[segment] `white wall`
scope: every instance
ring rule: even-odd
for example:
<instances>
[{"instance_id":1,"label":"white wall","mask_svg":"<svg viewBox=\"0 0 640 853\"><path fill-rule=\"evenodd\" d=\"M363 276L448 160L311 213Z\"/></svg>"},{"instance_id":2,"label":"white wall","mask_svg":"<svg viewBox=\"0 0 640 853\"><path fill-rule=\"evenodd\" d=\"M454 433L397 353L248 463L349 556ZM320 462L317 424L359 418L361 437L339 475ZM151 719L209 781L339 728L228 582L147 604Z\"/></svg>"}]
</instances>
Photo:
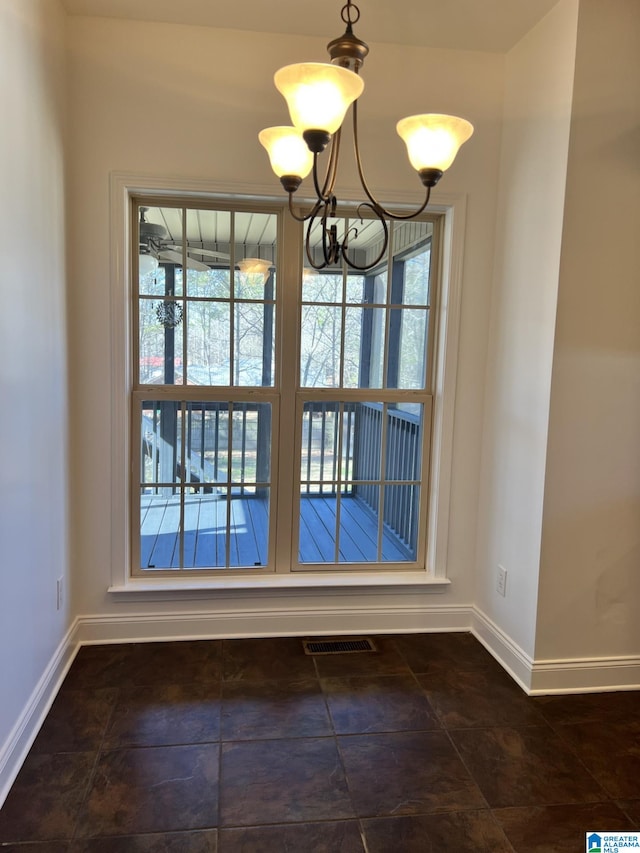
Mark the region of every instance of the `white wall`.
<instances>
[{"instance_id":1,"label":"white wall","mask_svg":"<svg viewBox=\"0 0 640 853\"><path fill-rule=\"evenodd\" d=\"M69 589L68 556L67 388L65 297L64 105L64 15L55 0L4 0L0 7L0 101L2 105L0 213L0 404L0 540L1 544L0 651L0 802L2 798L3 766L12 759L8 754L17 744L12 731L64 635L69 624L68 607L56 610L56 581L60 576Z\"/></svg>"},{"instance_id":2,"label":"white wall","mask_svg":"<svg viewBox=\"0 0 640 853\"><path fill-rule=\"evenodd\" d=\"M483 613L531 658L535 649L536 611L549 402L575 50L578 0L562 0L506 57L504 123L500 169L499 198L489 352L487 366L482 476L480 496L476 603ZM504 598L496 593L497 564L507 569L507 594Z\"/></svg>"},{"instance_id":3,"label":"white wall","mask_svg":"<svg viewBox=\"0 0 640 853\"><path fill-rule=\"evenodd\" d=\"M110 581L110 478L109 177L112 171L272 186L276 197L282 192L255 137L262 127L285 121L286 106L271 83L274 69L288 62L325 57L325 40L114 20L70 18L71 188L72 303L70 332L72 381L73 473L74 610L81 614L117 614L207 607L199 602L161 603L114 602L107 592ZM472 597L482 404L502 96L503 57L497 55L374 45L364 69L367 88L361 104L363 155L372 187L382 188L384 199L393 199L393 190L421 189L395 133L395 121L403 115L429 110L467 115L477 130L441 183L442 192L468 194L465 269L453 476L449 563L453 585L438 603L469 603ZM353 168L340 178L353 186ZM283 610L295 604L283 599Z\"/></svg>"},{"instance_id":4,"label":"white wall","mask_svg":"<svg viewBox=\"0 0 640 853\"><path fill-rule=\"evenodd\" d=\"M567 187L549 429L549 441L545 493L536 657L541 659L640 656L640 302L640 7L637 0L581 0Z\"/></svg>"}]
</instances>

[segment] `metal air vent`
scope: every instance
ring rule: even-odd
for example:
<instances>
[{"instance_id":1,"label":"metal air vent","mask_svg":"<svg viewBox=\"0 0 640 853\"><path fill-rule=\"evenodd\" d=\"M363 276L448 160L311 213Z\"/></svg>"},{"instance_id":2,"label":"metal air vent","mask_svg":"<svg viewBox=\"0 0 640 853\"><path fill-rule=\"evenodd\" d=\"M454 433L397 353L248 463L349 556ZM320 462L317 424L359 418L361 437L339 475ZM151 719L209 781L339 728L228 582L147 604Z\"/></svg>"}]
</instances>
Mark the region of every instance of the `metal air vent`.
<instances>
[{"instance_id":1,"label":"metal air vent","mask_svg":"<svg viewBox=\"0 0 640 853\"><path fill-rule=\"evenodd\" d=\"M310 655L322 655L352 653L373 652L377 651L375 645L371 639L364 637L356 637L352 638L346 638L315 640L304 640L303 643L305 654Z\"/></svg>"}]
</instances>

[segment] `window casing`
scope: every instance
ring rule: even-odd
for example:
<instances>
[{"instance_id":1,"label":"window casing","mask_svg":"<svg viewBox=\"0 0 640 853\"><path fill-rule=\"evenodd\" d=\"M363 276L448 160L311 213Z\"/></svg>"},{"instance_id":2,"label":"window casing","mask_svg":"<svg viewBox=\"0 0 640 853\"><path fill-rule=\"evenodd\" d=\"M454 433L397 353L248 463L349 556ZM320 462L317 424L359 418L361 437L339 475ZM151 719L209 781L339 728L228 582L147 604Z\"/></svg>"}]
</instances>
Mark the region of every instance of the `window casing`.
<instances>
[{"instance_id":1,"label":"window casing","mask_svg":"<svg viewBox=\"0 0 640 853\"><path fill-rule=\"evenodd\" d=\"M168 232L155 274L139 275L135 259L143 242L143 225L134 235L132 327L133 379L131 396L132 472L131 551L131 574L135 577L189 577L221 574L424 570L434 370L434 260L439 238L437 219L392 225L389 257L369 274L336 267L318 272L298 269L295 279L280 272L295 269L299 246L284 243L281 207L133 197L131 223L139 223L140 207ZM265 272L244 274L235 265L244 257L260 257L269 262ZM351 244L362 253L375 244L367 225Z\"/></svg>"}]
</instances>

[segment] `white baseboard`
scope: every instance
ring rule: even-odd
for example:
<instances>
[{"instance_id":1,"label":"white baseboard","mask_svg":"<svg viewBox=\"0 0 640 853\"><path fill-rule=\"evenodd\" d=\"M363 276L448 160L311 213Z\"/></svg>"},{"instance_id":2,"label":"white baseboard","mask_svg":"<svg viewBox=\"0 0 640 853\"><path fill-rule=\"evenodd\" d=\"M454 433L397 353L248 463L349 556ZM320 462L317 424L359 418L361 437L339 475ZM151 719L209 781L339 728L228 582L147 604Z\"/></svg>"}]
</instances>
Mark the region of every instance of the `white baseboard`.
<instances>
[{"instance_id":1,"label":"white baseboard","mask_svg":"<svg viewBox=\"0 0 640 853\"><path fill-rule=\"evenodd\" d=\"M0 749L0 809L37 735L70 666L79 645L75 637L77 619L70 628L54 653L39 681L28 700L24 709L5 742Z\"/></svg>"},{"instance_id":2,"label":"white baseboard","mask_svg":"<svg viewBox=\"0 0 640 853\"><path fill-rule=\"evenodd\" d=\"M533 667L530 691L531 695L640 690L640 656L622 656L608 658L537 660Z\"/></svg>"},{"instance_id":3,"label":"white baseboard","mask_svg":"<svg viewBox=\"0 0 640 853\"><path fill-rule=\"evenodd\" d=\"M524 690L529 694L531 683L531 675L534 661L483 612L474 607L471 628L473 634L498 661Z\"/></svg>"},{"instance_id":4,"label":"white baseboard","mask_svg":"<svg viewBox=\"0 0 640 853\"><path fill-rule=\"evenodd\" d=\"M216 612L206 611L193 612L131 613L106 616L90 615L78 617L76 639L80 644L99 643L134 642L180 639L216 639L253 637L343 635L366 633L440 632L469 631L471 624L471 608L467 606L401 605L376 606L368 605L317 609L311 606L292 608L270 607L265 603L262 607L249 610L235 609Z\"/></svg>"},{"instance_id":5,"label":"white baseboard","mask_svg":"<svg viewBox=\"0 0 640 853\"><path fill-rule=\"evenodd\" d=\"M474 607L471 630L474 634L529 695L540 695L640 690L640 656L605 657L597 658L534 660L529 656L491 620L481 611Z\"/></svg>"}]
</instances>

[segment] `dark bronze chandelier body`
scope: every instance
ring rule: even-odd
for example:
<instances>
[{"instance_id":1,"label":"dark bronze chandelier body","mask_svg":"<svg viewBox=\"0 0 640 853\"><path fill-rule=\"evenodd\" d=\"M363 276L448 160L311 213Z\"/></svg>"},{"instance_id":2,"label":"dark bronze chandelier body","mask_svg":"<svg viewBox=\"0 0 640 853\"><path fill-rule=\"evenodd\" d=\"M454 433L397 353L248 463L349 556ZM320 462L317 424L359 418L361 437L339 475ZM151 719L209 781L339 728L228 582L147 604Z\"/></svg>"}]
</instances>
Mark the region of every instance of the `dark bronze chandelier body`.
<instances>
[{"instance_id":1,"label":"dark bronze chandelier body","mask_svg":"<svg viewBox=\"0 0 640 853\"><path fill-rule=\"evenodd\" d=\"M348 0L340 12L346 28L343 35L331 41L327 46L332 65L311 64L286 67L275 74L276 85L287 99L295 128L271 128L261 133L260 140L269 152L273 167L288 195L290 213L298 221L307 223L305 245L308 262L316 271L336 265L343 259L349 267L361 271L369 270L379 264L386 252L389 238L387 220L410 220L420 215L428 205L431 191L452 161L459 146L471 135L473 128L469 123L456 117L436 115L413 116L398 123L398 130L407 144L410 158L426 190L425 198L419 208L408 213L389 212L375 197L366 182L359 148L357 99L365 84L353 79L359 72L369 51L368 45L354 34L353 26L359 19L361 13L355 4ZM357 238L358 228L352 225L340 239L335 221L337 202L335 191L342 132L342 117L334 133L324 127L305 126L303 120L296 121L292 99L299 97L295 91L292 95L278 76L296 74L302 77L306 68L320 75L323 69L333 66L346 70L342 75L356 92L350 95L342 114L352 105L353 146L359 179L367 199L358 205L357 214L362 223L365 210L380 222L382 233L382 244L377 256L361 266L349 257L349 240ZM287 174L287 166L276 166L267 135L275 131L285 132L293 139L297 134L312 156L311 170L316 199L308 213L299 216L293 205L293 196L309 169L309 164ZM453 154L442 168L437 156L417 162L411 151L410 143L400 126L421 121L423 135L438 133L453 150ZM311 240L320 224L322 260L317 262ZM328 148L328 157L324 177L320 178L319 156Z\"/></svg>"}]
</instances>

